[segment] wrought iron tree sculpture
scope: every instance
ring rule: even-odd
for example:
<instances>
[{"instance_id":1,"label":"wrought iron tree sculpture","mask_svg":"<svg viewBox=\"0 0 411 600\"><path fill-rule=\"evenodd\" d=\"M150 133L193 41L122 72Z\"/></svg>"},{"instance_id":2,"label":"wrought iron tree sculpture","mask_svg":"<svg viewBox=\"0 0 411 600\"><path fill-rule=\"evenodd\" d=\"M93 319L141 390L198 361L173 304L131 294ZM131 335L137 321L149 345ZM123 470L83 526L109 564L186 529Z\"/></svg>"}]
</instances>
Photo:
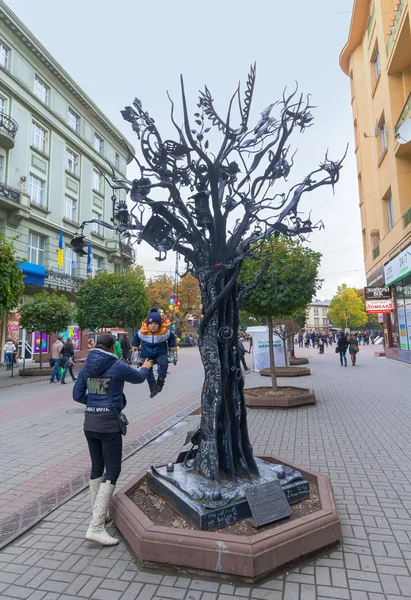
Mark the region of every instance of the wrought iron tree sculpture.
<instances>
[{"instance_id":1,"label":"wrought iron tree sculpture","mask_svg":"<svg viewBox=\"0 0 411 600\"><path fill-rule=\"evenodd\" d=\"M177 140L163 140L153 118L144 109L139 98L122 111L123 118L130 123L141 142L142 161L133 155L142 176L132 181L117 178L113 169L112 187L127 189L135 208L150 207L151 216L139 236L159 251L158 260L164 260L167 251L172 250L184 257L187 270L198 279L202 297L203 313L199 328L199 347L205 372L201 403L202 409L199 449L195 459L195 470L209 480L221 481L251 478L259 475L248 433L237 333L239 325L239 299L244 290L239 290L237 279L243 260L259 250L264 241L279 234L302 237L321 225L302 218L297 210L302 195L325 185L333 186L338 181L342 160L334 162L325 157L324 162L285 194L273 192L274 183L289 176L293 161L289 156L288 140L296 127L302 132L313 123L310 102L295 91L264 110L257 124L251 128L249 122L256 72L252 65L248 78L243 102L239 86L231 99L225 120L216 113L212 95L207 87L200 94L193 125L190 120L183 79L181 79L183 126L177 124L171 98L171 120L177 133ZM218 131L222 140L217 152L211 153L208 135L212 127ZM233 125L233 107L237 102L239 110L239 124ZM277 117L271 116L275 108L279 112ZM159 200L159 191L163 192L164 198Z\"/></svg>"}]
</instances>

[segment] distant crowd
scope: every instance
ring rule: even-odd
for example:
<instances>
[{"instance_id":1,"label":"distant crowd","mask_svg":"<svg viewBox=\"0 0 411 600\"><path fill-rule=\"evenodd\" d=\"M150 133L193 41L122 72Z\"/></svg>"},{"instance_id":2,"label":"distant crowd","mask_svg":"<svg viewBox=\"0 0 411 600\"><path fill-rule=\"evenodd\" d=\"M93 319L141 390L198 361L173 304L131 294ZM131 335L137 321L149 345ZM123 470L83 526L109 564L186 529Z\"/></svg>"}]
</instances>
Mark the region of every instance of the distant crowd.
<instances>
[{"instance_id":1,"label":"distant crowd","mask_svg":"<svg viewBox=\"0 0 411 600\"><path fill-rule=\"evenodd\" d=\"M309 332L300 332L297 337L299 348L304 346L307 348L312 347L321 349L321 347L327 346L337 342L340 335L349 335L342 332L319 332L311 331ZM373 344L378 337L382 337L383 333L382 331L371 331L364 331L354 332L349 334L356 338L358 346Z\"/></svg>"}]
</instances>

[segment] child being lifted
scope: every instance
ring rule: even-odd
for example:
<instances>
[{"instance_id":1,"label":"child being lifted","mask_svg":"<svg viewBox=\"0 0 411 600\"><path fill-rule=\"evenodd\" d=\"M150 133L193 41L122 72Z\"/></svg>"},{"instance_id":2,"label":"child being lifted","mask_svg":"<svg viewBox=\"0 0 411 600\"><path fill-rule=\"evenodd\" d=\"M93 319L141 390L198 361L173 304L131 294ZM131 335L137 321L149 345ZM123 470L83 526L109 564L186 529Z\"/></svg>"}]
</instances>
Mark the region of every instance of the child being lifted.
<instances>
[{"instance_id":1,"label":"child being lifted","mask_svg":"<svg viewBox=\"0 0 411 600\"><path fill-rule=\"evenodd\" d=\"M132 341L133 349L136 350L141 346L140 358L145 359L149 359L159 366L157 382L152 369L150 369L147 379L150 391L150 398L154 398L163 388L167 373L168 363L168 349L176 348L176 338L173 332L169 330L169 322L164 315L163 318L156 308L152 308L146 320L143 321L141 329L134 334Z\"/></svg>"}]
</instances>

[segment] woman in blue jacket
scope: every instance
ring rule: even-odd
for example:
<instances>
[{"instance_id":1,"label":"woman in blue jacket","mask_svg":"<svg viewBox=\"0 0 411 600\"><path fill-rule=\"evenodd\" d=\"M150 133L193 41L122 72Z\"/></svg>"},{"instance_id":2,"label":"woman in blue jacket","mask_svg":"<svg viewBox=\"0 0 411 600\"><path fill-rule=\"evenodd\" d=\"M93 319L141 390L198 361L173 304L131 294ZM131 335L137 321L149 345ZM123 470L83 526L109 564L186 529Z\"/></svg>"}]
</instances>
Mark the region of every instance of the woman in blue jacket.
<instances>
[{"instance_id":1,"label":"woman in blue jacket","mask_svg":"<svg viewBox=\"0 0 411 600\"><path fill-rule=\"evenodd\" d=\"M111 537L105 529L106 516L116 483L121 471L122 443L119 416L126 404L126 399L123 392L124 382L136 384L145 381L152 367L152 360L146 360L139 372L117 358L115 354L115 338L107 333L98 337L96 347L91 350L85 364L78 377L73 389L73 399L85 405L84 433L88 443L92 467L89 483L91 502L93 510L93 517L86 535L86 541L95 541L107 546L118 544L118 539Z\"/></svg>"}]
</instances>

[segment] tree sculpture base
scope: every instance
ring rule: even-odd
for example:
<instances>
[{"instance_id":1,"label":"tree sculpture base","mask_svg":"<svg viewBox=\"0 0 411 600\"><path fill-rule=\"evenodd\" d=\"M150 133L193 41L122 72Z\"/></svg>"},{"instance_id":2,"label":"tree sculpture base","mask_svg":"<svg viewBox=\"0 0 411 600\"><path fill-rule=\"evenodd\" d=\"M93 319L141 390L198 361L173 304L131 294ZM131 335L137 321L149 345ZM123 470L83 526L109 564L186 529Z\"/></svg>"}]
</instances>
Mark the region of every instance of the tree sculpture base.
<instances>
[{"instance_id":1,"label":"tree sculpture base","mask_svg":"<svg viewBox=\"0 0 411 600\"><path fill-rule=\"evenodd\" d=\"M245 495L246 490L251 486L257 486L272 481L278 480L281 484L287 498L290 504L309 498L309 483L304 479L299 471L283 465L264 462L261 458L256 460L260 476L250 481L244 481L236 483L229 482L221 484L207 481L204 477L188 470L181 463L173 464L174 472L167 472L166 467L152 468L147 472L147 482L150 488L170 505L178 514L195 527L201 530L210 530L222 528L252 516Z\"/></svg>"},{"instance_id":2,"label":"tree sculpture base","mask_svg":"<svg viewBox=\"0 0 411 600\"><path fill-rule=\"evenodd\" d=\"M313 513L297 519L280 522L275 528L260 533L257 528L253 536L227 534L223 528L216 531L199 531L195 529L156 526L131 499L136 490L140 487L148 475L143 471L114 496L111 509L111 514L117 527L128 543L137 558L145 563L157 563L217 573L243 577L250 581L256 581L290 562L336 542L341 536L341 525L329 479L275 457L263 456L265 462L282 463L293 469L299 470L304 478L311 484L318 486L320 509Z\"/></svg>"}]
</instances>

